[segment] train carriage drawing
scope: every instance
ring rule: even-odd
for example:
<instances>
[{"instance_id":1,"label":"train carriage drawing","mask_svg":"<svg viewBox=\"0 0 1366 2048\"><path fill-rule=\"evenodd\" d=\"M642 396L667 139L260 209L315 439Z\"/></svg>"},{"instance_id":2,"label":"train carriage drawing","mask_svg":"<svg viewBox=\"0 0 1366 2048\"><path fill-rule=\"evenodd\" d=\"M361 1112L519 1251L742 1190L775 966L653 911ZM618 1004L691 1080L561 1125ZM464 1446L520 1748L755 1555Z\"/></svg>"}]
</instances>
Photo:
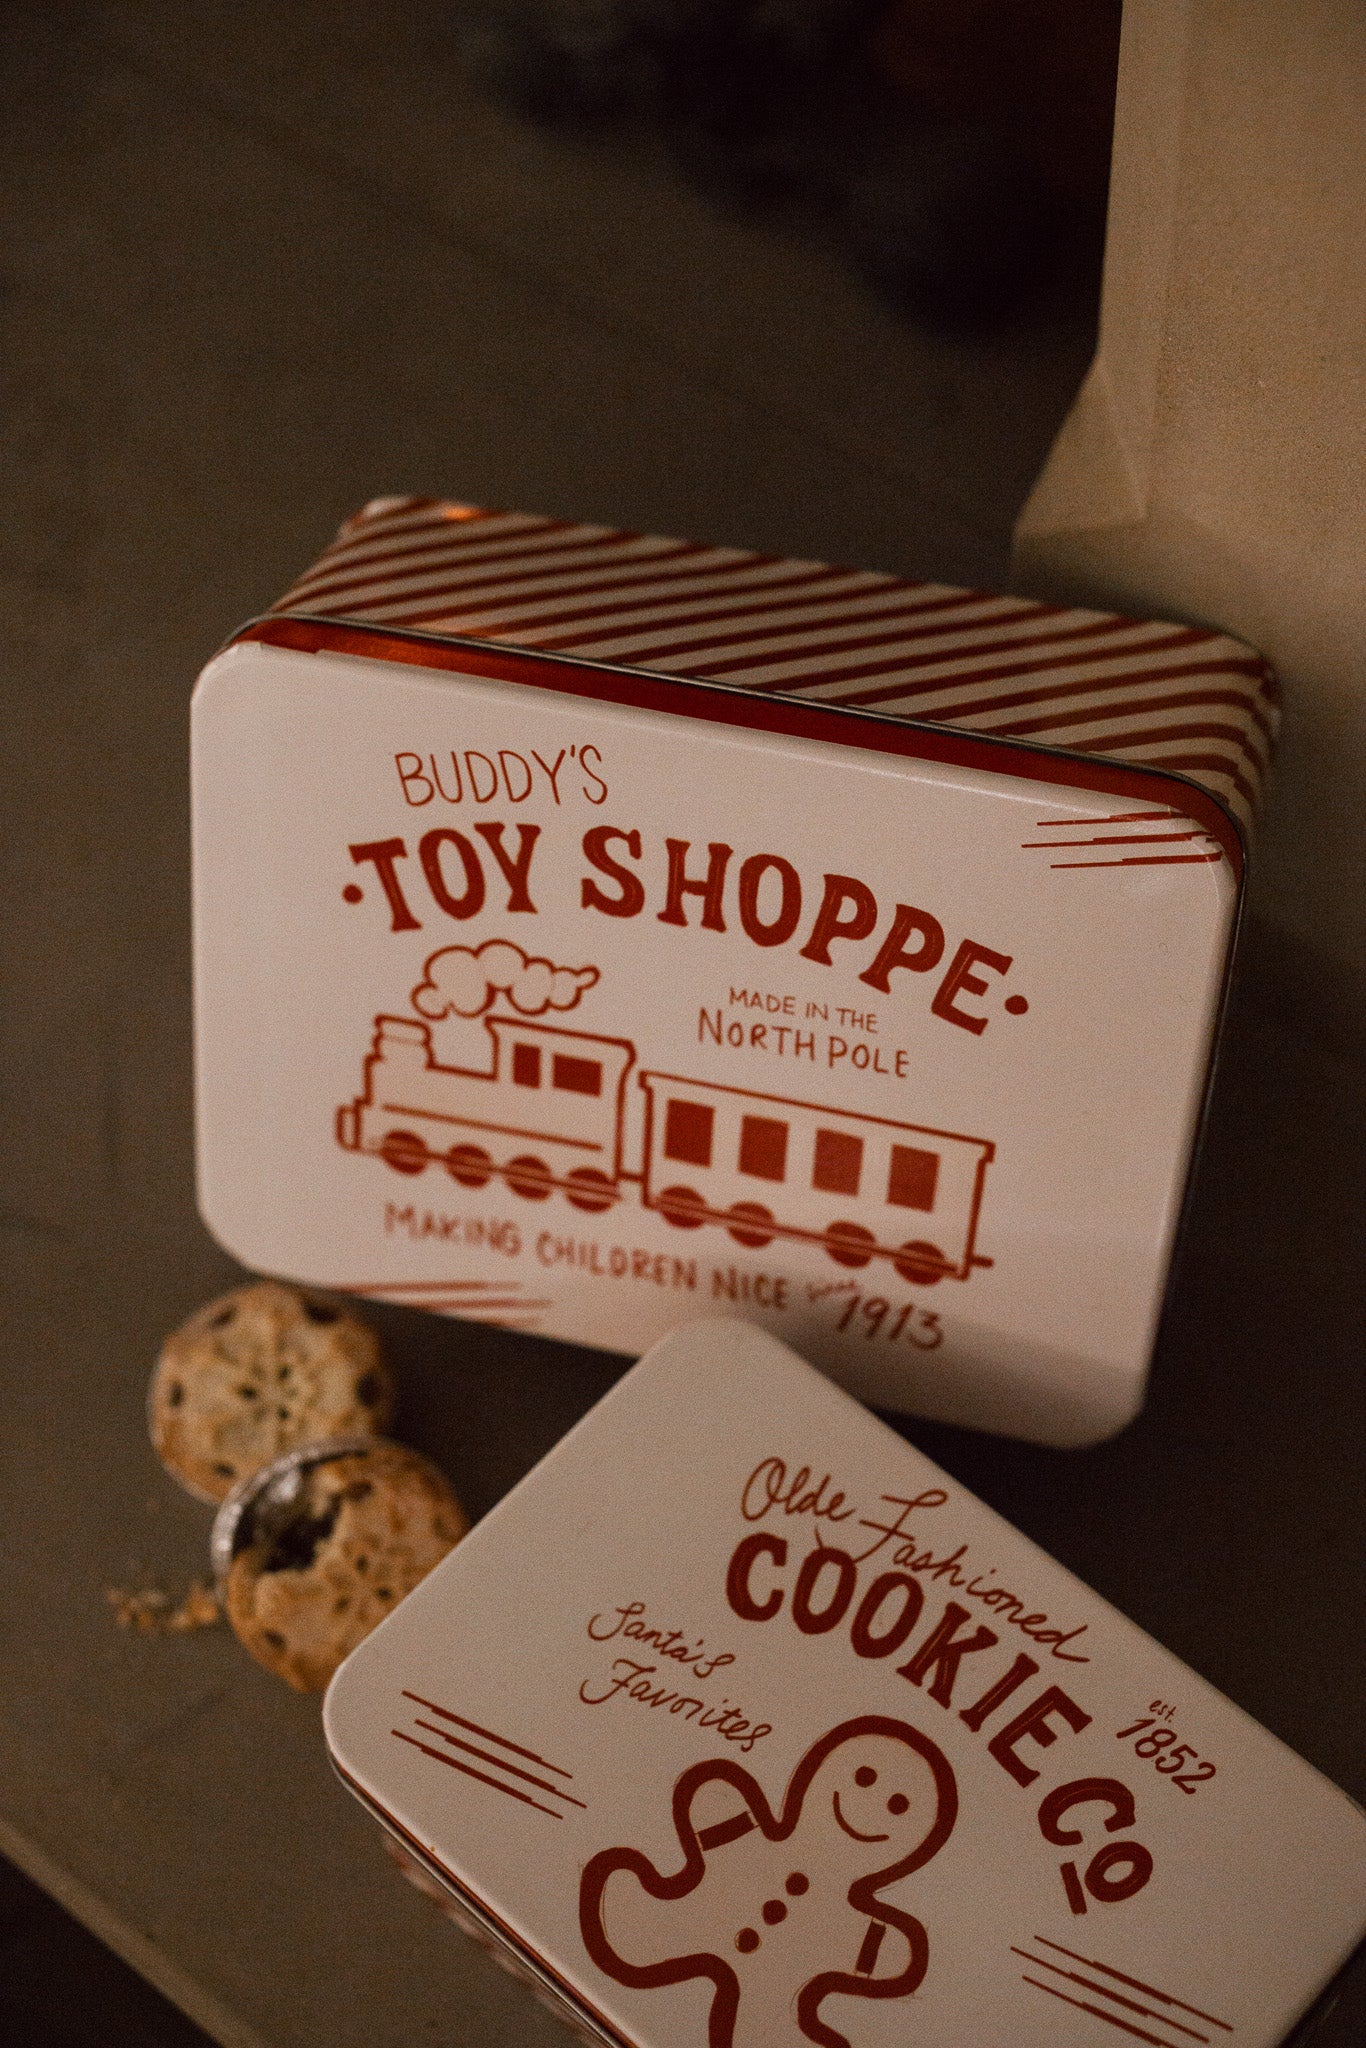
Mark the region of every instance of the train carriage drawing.
<instances>
[{"instance_id":1,"label":"train carriage drawing","mask_svg":"<svg viewBox=\"0 0 1366 2048\"><path fill-rule=\"evenodd\" d=\"M628 1086L637 1058L633 1042L518 1017L487 1015L481 1020L492 1044L486 1068L454 1066L437 1061L430 1025L411 1017L378 1016L361 1095L336 1112L336 1137L343 1149L377 1156L398 1174L413 1175L436 1163L467 1189L498 1180L527 1201L562 1195L575 1209L594 1214L633 1198L681 1231L716 1225L747 1249L785 1241L818 1245L838 1265L857 1269L885 1257L903 1280L923 1286L991 1264L974 1249L985 1175L995 1149L989 1140L688 1077L643 1070L635 1078L643 1094L643 1136L628 1159Z\"/></svg>"},{"instance_id":2,"label":"train carriage drawing","mask_svg":"<svg viewBox=\"0 0 1366 2048\"><path fill-rule=\"evenodd\" d=\"M995 1152L991 1142L877 1117L682 1077L646 1072L640 1077L648 1102L643 1203L683 1228L718 1222L741 1244L759 1249L777 1238L818 1243L836 1263L857 1269L885 1255L903 1279L924 1285L948 1276L966 1280L974 1266L990 1263L975 1256L974 1243L985 1170Z\"/></svg>"}]
</instances>

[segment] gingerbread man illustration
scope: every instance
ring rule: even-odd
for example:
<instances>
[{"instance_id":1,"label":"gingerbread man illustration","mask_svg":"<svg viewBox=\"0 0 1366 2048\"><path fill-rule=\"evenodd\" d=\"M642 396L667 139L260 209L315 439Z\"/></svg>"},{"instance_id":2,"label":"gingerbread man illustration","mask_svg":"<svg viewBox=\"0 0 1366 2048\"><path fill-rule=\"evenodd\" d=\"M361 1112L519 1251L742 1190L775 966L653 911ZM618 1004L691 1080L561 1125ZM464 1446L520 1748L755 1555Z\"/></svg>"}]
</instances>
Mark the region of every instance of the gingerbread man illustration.
<instances>
[{"instance_id":1,"label":"gingerbread man illustration","mask_svg":"<svg viewBox=\"0 0 1366 2048\"><path fill-rule=\"evenodd\" d=\"M957 1790L951 1767L934 1742L900 1720L871 1714L844 1721L814 1741L794 1770L776 1813L754 1776L730 1758L690 1765L674 1784L671 1813L683 1861L673 1874L663 1873L638 1849L624 1846L601 1850L584 1867L580 1890L580 1925L587 1952L600 1970L622 1985L649 1990L700 1977L713 1985L706 2048L775 2048L804 2040L826 2048L851 2048L850 2039L821 2017L820 2006L831 1996L896 2000L914 1992L926 1973L930 1945L922 1923L878 1894L929 1862L950 1836L957 1814ZM811 1970L812 1955L828 1957L830 1966Z\"/></svg>"}]
</instances>

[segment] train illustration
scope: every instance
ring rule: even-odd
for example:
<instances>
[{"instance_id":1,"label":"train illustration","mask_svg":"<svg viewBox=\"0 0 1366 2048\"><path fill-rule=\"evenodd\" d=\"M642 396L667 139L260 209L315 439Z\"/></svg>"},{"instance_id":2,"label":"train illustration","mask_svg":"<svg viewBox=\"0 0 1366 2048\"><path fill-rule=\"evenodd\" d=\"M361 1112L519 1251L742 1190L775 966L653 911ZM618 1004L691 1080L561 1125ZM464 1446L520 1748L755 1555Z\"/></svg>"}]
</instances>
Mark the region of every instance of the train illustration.
<instances>
[{"instance_id":1,"label":"train illustration","mask_svg":"<svg viewBox=\"0 0 1366 2048\"><path fill-rule=\"evenodd\" d=\"M690 1077L638 1069L634 1043L516 1016L486 1015L480 1020L491 1041L487 1067L446 1065L436 1059L430 1026L416 1018L380 1015L365 1064L362 1093L336 1110L335 1138L345 1150L375 1156L400 1175L418 1175L433 1163L472 1190L497 1180L526 1201L563 1197L575 1210L597 1214L632 1199L683 1231L718 1225L738 1244L755 1250L778 1240L816 1244L839 1266L857 1269L886 1258L904 1281L925 1286L991 1264L974 1249L984 1181L995 1147L989 1140ZM644 1103L629 1094L633 1071Z\"/></svg>"}]
</instances>

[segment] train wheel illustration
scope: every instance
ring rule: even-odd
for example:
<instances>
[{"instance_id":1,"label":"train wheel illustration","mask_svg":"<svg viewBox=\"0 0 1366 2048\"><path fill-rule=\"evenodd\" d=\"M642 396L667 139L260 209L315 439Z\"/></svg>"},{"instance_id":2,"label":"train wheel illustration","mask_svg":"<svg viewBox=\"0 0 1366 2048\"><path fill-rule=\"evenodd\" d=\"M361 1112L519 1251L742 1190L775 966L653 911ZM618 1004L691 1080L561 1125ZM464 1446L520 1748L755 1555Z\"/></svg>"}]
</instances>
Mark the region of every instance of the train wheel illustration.
<instances>
[{"instance_id":1,"label":"train wheel illustration","mask_svg":"<svg viewBox=\"0 0 1366 2048\"><path fill-rule=\"evenodd\" d=\"M876 1237L865 1228L849 1222L835 1222L825 1231L824 1244L828 1255L842 1266L860 1269L868 1264L876 1248Z\"/></svg>"},{"instance_id":2,"label":"train wheel illustration","mask_svg":"<svg viewBox=\"0 0 1366 2048\"><path fill-rule=\"evenodd\" d=\"M706 1206L702 1197L695 1191L686 1187L677 1186L664 1190L658 1198L658 1208L669 1222L681 1228L697 1228L706 1221Z\"/></svg>"},{"instance_id":3,"label":"train wheel illustration","mask_svg":"<svg viewBox=\"0 0 1366 2048\"><path fill-rule=\"evenodd\" d=\"M482 1188L491 1179L494 1169L490 1156L480 1147L462 1144L453 1146L444 1158L447 1170L460 1185L470 1188Z\"/></svg>"},{"instance_id":4,"label":"train wheel illustration","mask_svg":"<svg viewBox=\"0 0 1366 2048\"><path fill-rule=\"evenodd\" d=\"M527 1199L542 1200L550 1196L554 1183L551 1172L544 1162L534 1156L524 1155L511 1160L503 1171L506 1183L513 1191Z\"/></svg>"},{"instance_id":5,"label":"train wheel illustration","mask_svg":"<svg viewBox=\"0 0 1366 2048\"><path fill-rule=\"evenodd\" d=\"M892 1262L895 1270L901 1278L914 1284L927 1285L937 1283L951 1267L938 1247L924 1241L912 1241L902 1246L893 1256Z\"/></svg>"},{"instance_id":6,"label":"train wheel illustration","mask_svg":"<svg viewBox=\"0 0 1366 2048\"><path fill-rule=\"evenodd\" d=\"M734 1204L728 1213L727 1228L730 1236L739 1244L748 1248L762 1248L773 1242L775 1217L764 1205L741 1202Z\"/></svg>"},{"instance_id":7,"label":"train wheel illustration","mask_svg":"<svg viewBox=\"0 0 1366 2048\"><path fill-rule=\"evenodd\" d=\"M565 1191L569 1202L575 1208L588 1213L599 1213L611 1207L616 1198L615 1188L607 1175L594 1168L576 1168L568 1176Z\"/></svg>"},{"instance_id":8,"label":"train wheel illustration","mask_svg":"<svg viewBox=\"0 0 1366 2048\"><path fill-rule=\"evenodd\" d=\"M399 1130L388 1132L380 1146L380 1155L389 1166L399 1172L410 1175L421 1173L427 1165L430 1156L426 1146L420 1136L408 1131Z\"/></svg>"}]
</instances>

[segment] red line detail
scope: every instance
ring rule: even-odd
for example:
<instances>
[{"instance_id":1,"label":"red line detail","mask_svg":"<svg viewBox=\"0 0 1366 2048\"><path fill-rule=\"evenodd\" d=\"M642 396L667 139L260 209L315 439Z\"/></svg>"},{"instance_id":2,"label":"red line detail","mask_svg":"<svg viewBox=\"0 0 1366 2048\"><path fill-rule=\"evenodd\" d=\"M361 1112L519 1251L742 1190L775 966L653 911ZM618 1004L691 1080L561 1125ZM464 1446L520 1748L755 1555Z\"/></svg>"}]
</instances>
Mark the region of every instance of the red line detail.
<instances>
[{"instance_id":1,"label":"red line detail","mask_svg":"<svg viewBox=\"0 0 1366 2048\"><path fill-rule=\"evenodd\" d=\"M988 667L930 676L910 686L915 689L977 686L983 681L1029 674L1044 670L1119 661L1191 645L1214 636L1184 629L1166 632L1162 637L1114 648L1074 648L1060 655L1049 653L1056 643L1083 633L1088 638L1122 627L1133 628L1133 621L1114 620L1113 627L1105 620L1050 635L1024 636L998 643L991 641L966 645L960 649L932 650L903 658L892 655L842 670L832 668L824 674L762 684L758 688L800 688L830 681L852 682L881 673L888 678L888 688L877 692L859 692L846 701L876 701L879 697L898 693L894 678L919 669L948 669L950 664L976 656L1032 649L1048 654L1048 659L1004 664L993 662ZM1030 693L1023 693L1015 702L1035 701ZM1094 686L1105 687L1103 677ZM801 659L799 650L790 658Z\"/></svg>"},{"instance_id":2,"label":"red line detail","mask_svg":"<svg viewBox=\"0 0 1366 2048\"><path fill-rule=\"evenodd\" d=\"M1235 2030L1231 2025L1188 2002L1166 1993L1142 1980L1136 1979L1096 1959L1079 1954L1047 1938L1035 1936L1036 1942L1115 1979L1164 2003L1174 2005L1231 2034Z\"/></svg>"},{"instance_id":3,"label":"red line detail","mask_svg":"<svg viewBox=\"0 0 1366 2048\"><path fill-rule=\"evenodd\" d=\"M711 552L681 542L671 556L627 558L617 572L575 586L517 593L518 585L537 578L503 575L468 581L461 579L425 590L348 603L343 616L372 611L386 611L386 623L409 627L449 617L472 591L497 591L497 603L504 606L532 605L541 600L553 603L558 595L569 597L633 588L642 584L665 584L658 601L663 603L675 586L702 577L737 576L774 565L779 558L758 555L736 562L693 559L691 567L670 570L668 564L684 557L695 558ZM411 612L400 608L426 602L428 609ZM432 600L446 599L432 609Z\"/></svg>"},{"instance_id":4,"label":"red line detail","mask_svg":"<svg viewBox=\"0 0 1366 2048\"><path fill-rule=\"evenodd\" d=\"M1051 842L1021 842L1022 850L1051 850L1081 846L1121 845L1186 842L1209 835L1199 831L1189 831L1181 833L1153 834L1098 835L1087 839Z\"/></svg>"},{"instance_id":5,"label":"red line detail","mask_svg":"<svg viewBox=\"0 0 1366 2048\"><path fill-rule=\"evenodd\" d=\"M382 1287L391 1292L494 1290L503 1294L516 1289L518 1283L511 1281L499 1283L481 1280L456 1280L444 1281L433 1280L429 1281L381 1281L373 1283L349 1283L337 1291L361 1293L371 1293Z\"/></svg>"},{"instance_id":6,"label":"red line detail","mask_svg":"<svg viewBox=\"0 0 1366 2048\"><path fill-rule=\"evenodd\" d=\"M1024 740L1042 739L1088 725L1101 730L1054 743L1101 753L1197 737L1227 741L1237 754L1245 756L1253 774L1260 779L1271 756L1271 734L1263 733L1261 747L1254 743L1261 728L1252 705L1240 693L1207 689L1139 700L1132 695L1137 678L1126 676L1097 682L1085 680L1005 698L993 694L948 706L928 707L923 714L945 724L970 723L984 731ZM1159 726L1116 732L1115 726L1145 713L1187 709L1204 710L1225 705L1247 715L1252 724L1210 723ZM1116 692L1110 702L1099 707L1073 708L1038 719L1012 719L981 726L980 721L1020 703L1087 696L1095 688ZM1222 763L1224 772L1235 772L1235 759Z\"/></svg>"},{"instance_id":7,"label":"red line detail","mask_svg":"<svg viewBox=\"0 0 1366 2048\"><path fill-rule=\"evenodd\" d=\"M887 594L885 585L853 590L846 598L823 601L807 596L772 606L760 601L691 619L657 621L649 630L679 632L691 625L712 623L715 619L752 617L756 613L821 605L821 617L803 626L773 621L744 633L734 630L701 638L689 637L632 651L632 663L645 666L667 659L704 654L709 648L772 639L819 628L833 630L848 625L886 625L893 629L876 638L900 641L953 631L953 625L941 620L929 625L897 629L898 620L942 612L980 612L986 600L982 595L956 592L931 598L874 608L867 601ZM1036 606L1027 611L1004 612L966 622L974 626L1004 624L1057 611L1056 607ZM807 647L774 650L765 658L771 662L805 658ZM835 646L858 646L859 641L844 641Z\"/></svg>"},{"instance_id":8,"label":"red line detail","mask_svg":"<svg viewBox=\"0 0 1366 2048\"><path fill-rule=\"evenodd\" d=\"M1116 867L1136 865L1216 863L1224 857L1221 851L1210 854L1198 854L1155 856L1137 856L1126 859L1065 863L1049 863L1053 869Z\"/></svg>"},{"instance_id":9,"label":"red line detail","mask_svg":"<svg viewBox=\"0 0 1366 2048\"><path fill-rule=\"evenodd\" d=\"M707 674L722 677L752 668L789 664L881 647L897 646L909 640L940 635L955 630L948 622L908 630L871 632L856 638L822 642L766 652L761 648L747 655L707 664ZM1057 632L988 640L972 639L958 647L947 647L911 656L888 655L897 669L958 662L984 654L1002 653L1027 648L1047 648L1080 636L1098 636L1128 625L1127 621L1113 620ZM1039 606L1028 610L966 621L960 631L968 633L1049 615L1054 608ZM822 680L819 675L793 678L795 687ZM1170 640L1154 643L1158 647L1174 644ZM1135 654L1146 650L1141 646L1128 650ZM949 685L958 679L951 676L944 679Z\"/></svg>"},{"instance_id":10,"label":"red line detail","mask_svg":"<svg viewBox=\"0 0 1366 2048\"><path fill-rule=\"evenodd\" d=\"M1217 774L1229 780L1240 793L1250 808L1255 807L1262 778L1262 771L1257 767L1252 783L1246 779L1233 761L1226 756L1214 755L1163 756L1156 758L1149 754L1153 766L1199 776L1201 772ZM1144 757L1136 753L1133 758L1137 760Z\"/></svg>"},{"instance_id":11,"label":"red line detail","mask_svg":"<svg viewBox=\"0 0 1366 2048\"><path fill-rule=\"evenodd\" d=\"M548 1792L587 1811L585 1803L562 1789L467 1742L417 1718L415 1724L453 1746Z\"/></svg>"},{"instance_id":12,"label":"red line detail","mask_svg":"<svg viewBox=\"0 0 1366 2048\"><path fill-rule=\"evenodd\" d=\"M793 609L822 602L821 593L811 594L810 585L849 579L850 571L813 566L793 575L772 578L759 585L743 585L738 594L744 601L720 610L692 611L693 606L713 606L736 595L732 590L719 590L682 597L688 611L668 614L665 619L648 622L650 630L706 620L752 615L756 609L773 610L789 604ZM537 632L571 623L603 622L589 638L630 628L628 614L655 609L670 602L672 591L622 602L573 608L511 627L511 631ZM577 631L535 643L547 651L573 653L585 636ZM876 591L897 588L892 578L855 586L843 601L847 603ZM470 630L481 636L496 637L504 625L497 618ZM801 587L801 596L787 599L781 594Z\"/></svg>"},{"instance_id":13,"label":"red line detail","mask_svg":"<svg viewBox=\"0 0 1366 2048\"><path fill-rule=\"evenodd\" d=\"M405 573L402 564L435 555L476 562L500 558L503 552L516 553L515 542L532 541L558 532L566 537L560 545L574 545L570 537L577 531L571 522L546 521L502 528L496 535L471 540L442 521L413 526L367 542L358 539L326 553L292 587L291 595L330 586L341 577L348 588ZM610 534L593 538L621 538Z\"/></svg>"},{"instance_id":14,"label":"red line detail","mask_svg":"<svg viewBox=\"0 0 1366 2048\"><path fill-rule=\"evenodd\" d=\"M391 1734L415 1747L432 1758L557 1819L565 1817L559 1812L545 1807L527 1795L494 1779L479 1771L397 1729L392 1729Z\"/></svg>"},{"instance_id":15,"label":"red line detail","mask_svg":"<svg viewBox=\"0 0 1366 2048\"><path fill-rule=\"evenodd\" d=\"M1099 706L1079 706L1071 710L1058 710L1036 720L1014 720L998 729L1020 736L1056 729L1064 725L1090 723L1122 715L1129 719L1142 713L1211 707L1231 707L1247 720L1246 734L1260 733L1268 758L1275 738L1271 725L1246 687L1203 687L1145 697L1139 693L1148 676L1135 670L1117 678L1072 678L1059 688L1034 689L980 700L974 695L965 705L936 709L936 717L972 716L975 708L1015 709L1037 704L1052 704L1069 697L1084 697L1096 691L1124 692L1122 699ZM1150 674L1160 682L1173 679L1154 670Z\"/></svg>"},{"instance_id":16,"label":"red line detail","mask_svg":"<svg viewBox=\"0 0 1366 2048\"><path fill-rule=\"evenodd\" d=\"M594 529L584 522L548 520L506 525L492 534L470 533L443 523L408 529L385 539L368 541L362 536L336 553L323 557L299 578L296 588L333 570L377 564L382 574L390 563L444 553L452 562L486 560L506 550L518 552L520 543L558 548L631 541L639 537L604 528Z\"/></svg>"},{"instance_id":17,"label":"red line detail","mask_svg":"<svg viewBox=\"0 0 1366 2048\"><path fill-rule=\"evenodd\" d=\"M534 525L542 515L502 514L494 511L457 507L432 499L413 498L374 516L356 515L345 521L318 560L324 561L349 548L373 539L388 540L408 532L447 531L456 525L483 524L501 517ZM430 517L418 516L430 512Z\"/></svg>"},{"instance_id":18,"label":"red line detail","mask_svg":"<svg viewBox=\"0 0 1366 2048\"><path fill-rule=\"evenodd\" d=\"M956 686L969 689L1070 665L1054 656L1034 660L991 664L966 672L927 677L910 684L895 679L903 672L930 666L931 662L944 665L952 655L928 654L895 661L889 670L887 662L871 662L843 674L828 674L773 681L757 686L763 690L798 689L859 680L864 675L882 675L888 679L878 687L844 693L836 701L851 704L875 704L899 696ZM1194 674L1247 672L1249 665L1234 659L1215 659L1208 662L1172 664L1165 668L1127 671L1117 680L1121 686L1163 681ZM1070 664L1091 666L1133 659L1134 655L1192 644L1187 638L1171 638L1138 648L1123 647L1070 656ZM1091 678L1085 687L1096 689L1110 686L1106 677ZM1018 702L1044 701L1024 696ZM1075 681L1066 687L1074 690L1080 686Z\"/></svg>"},{"instance_id":19,"label":"red line detail","mask_svg":"<svg viewBox=\"0 0 1366 2048\"><path fill-rule=\"evenodd\" d=\"M312 609L324 598L343 597L345 611L361 612L425 601L452 591L477 591L503 587L558 574L564 557L574 557L563 566L565 576L580 574L583 566L576 558L592 548L622 547L621 536L611 534L575 539L570 532L540 548L490 547L468 556L447 547L438 561L405 569L401 558L387 571L375 562L352 574L298 587L292 598ZM694 544L679 542L658 546L653 552L645 553L637 542L602 564L603 568L647 566L700 552ZM412 581L412 587L384 592L376 586L395 581Z\"/></svg>"},{"instance_id":20,"label":"red line detail","mask_svg":"<svg viewBox=\"0 0 1366 2048\"><path fill-rule=\"evenodd\" d=\"M874 1919L869 1924L861 1945L855 1965L855 1972L859 1975L869 1975L873 1972L886 1931L886 1923Z\"/></svg>"},{"instance_id":21,"label":"red line detail","mask_svg":"<svg viewBox=\"0 0 1366 2048\"><path fill-rule=\"evenodd\" d=\"M671 601L666 598L633 598L629 604L595 604L535 621L535 630L578 623L578 628L599 621L588 635L576 630L536 644L554 653L570 653L584 640L631 631L669 634L696 625L711 625L720 618L752 618L755 612L793 612L817 606L845 606L900 590L920 590L920 584L897 585L890 577L850 586L849 569L805 569L801 575L778 575L761 586L746 586L737 592L713 589L685 599L681 610L631 623L631 612L650 612ZM845 587L832 593L810 587L833 583Z\"/></svg>"},{"instance_id":22,"label":"red line detail","mask_svg":"<svg viewBox=\"0 0 1366 2048\"><path fill-rule=\"evenodd\" d=\"M1172 811L1142 811L1130 813L1111 814L1096 820L1096 824L1110 824L1140 822L1151 822L1169 820L1181 815ZM1036 821L1036 828L1076 826L1079 821L1075 818Z\"/></svg>"},{"instance_id":23,"label":"red line detail","mask_svg":"<svg viewBox=\"0 0 1366 2048\"><path fill-rule=\"evenodd\" d=\"M521 1316L535 1315L552 1305L548 1300L535 1301L516 1297L479 1299L433 1296L418 1304L434 1313L452 1312L476 1320L494 1320L494 1312L514 1313Z\"/></svg>"},{"instance_id":24,"label":"red line detail","mask_svg":"<svg viewBox=\"0 0 1366 2048\"><path fill-rule=\"evenodd\" d=\"M1045 1967L1068 1980L1099 1994L1142 2016L1161 2019L1167 2025L1197 2041L1208 2044L1209 2037L1164 2014L1158 2012L1073 1971L1067 1970L1044 1959L1034 1957L1027 1951L1013 1947L1011 1952L1039 1967Z\"/></svg>"},{"instance_id":25,"label":"red line detail","mask_svg":"<svg viewBox=\"0 0 1366 2048\"><path fill-rule=\"evenodd\" d=\"M1226 742L1247 758L1258 777L1263 773L1263 759L1254 748L1248 731L1235 725L1210 721L1167 726L1154 726L1086 738L1084 744L1092 751L1109 752L1179 740L1202 739ZM1064 717L1041 724L1033 721L1012 728L1000 727L1017 737L1026 738L1084 722L1081 718ZM1150 707L1127 703L1117 707L1112 717L1122 713L1126 718ZM1193 707L1203 700L1193 699Z\"/></svg>"},{"instance_id":26,"label":"red line detail","mask_svg":"<svg viewBox=\"0 0 1366 2048\"><path fill-rule=\"evenodd\" d=\"M699 1846L706 1850L722 1846L742 1837L754 1829L756 1823L749 1813L742 1811L728 1819L701 1830L697 1837Z\"/></svg>"},{"instance_id":27,"label":"red line detail","mask_svg":"<svg viewBox=\"0 0 1366 2048\"><path fill-rule=\"evenodd\" d=\"M1082 1916L1088 1911L1087 1900L1075 1864L1069 1861L1061 1864L1061 1873L1065 1891L1071 1910L1075 1916ZM1016 1954L1024 1952L1016 1950Z\"/></svg>"},{"instance_id":28,"label":"red line detail","mask_svg":"<svg viewBox=\"0 0 1366 2048\"><path fill-rule=\"evenodd\" d=\"M343 529L341 534L300 577L292 588L298 589L314 579L341 569L400 558L429 546L449 549L474 545L484 548L519 538L530 538L555 524L537 520L509 521L493 536L477 534L471 539L453 530L453 522L446 518L419 519L411 516L407 524L366 523L354 529ZM485 527L493 514L477 523Z\"/></svg>"},{"instance_id":29,"label":"red line detail","mask_svg":"<svg viewBox=\"0 0 1366 2048\"><path fill-rule=\"evenodd\" d=\"M1023 1981L1043 1990L1061 2000L1102 2019L1157 2048L1173 2048L1173 2044L1163 2037L1159 2037L1085 2001L1074 1998L1053 1986L1022 1973Z\"/></svg>"},{"instance_id":30,"label":"red line detail","mask_svg":"<svg viewBox=\"0 0 1366 2048\"><path fill-rule=\"evenodd\" d=\"M270 616L243 629L230 644L253 642L288 647L311 653L332 651L441 671L488 676L591 701L629 704L687 720L817 739L870 753L970 766L1010 777L1140 799L1165 775L1162 763L1146 768L940 726L893 713L852 718L840 705L767 695L503 647L475 645L378 626ZM1170 801L1222 843L1236 874L1243 872L1243 846L1235 821L1213 793L1196 783L1177 783ZM1170 769L1190 764L1173 760Z\"/></svg>"},{"instance_id":31,"label":"red line detail","mask_svg":"<svg viewBox=\"0 0 1366 2048\"><path fill-rule=\"evenodd\" d=\"M402 1696L426 1707L438 1716L511 1750L522 1757L571 1780L574 1774L520 1745L407 1689L403 1689Z\"/></svg>"}]
</instances>

